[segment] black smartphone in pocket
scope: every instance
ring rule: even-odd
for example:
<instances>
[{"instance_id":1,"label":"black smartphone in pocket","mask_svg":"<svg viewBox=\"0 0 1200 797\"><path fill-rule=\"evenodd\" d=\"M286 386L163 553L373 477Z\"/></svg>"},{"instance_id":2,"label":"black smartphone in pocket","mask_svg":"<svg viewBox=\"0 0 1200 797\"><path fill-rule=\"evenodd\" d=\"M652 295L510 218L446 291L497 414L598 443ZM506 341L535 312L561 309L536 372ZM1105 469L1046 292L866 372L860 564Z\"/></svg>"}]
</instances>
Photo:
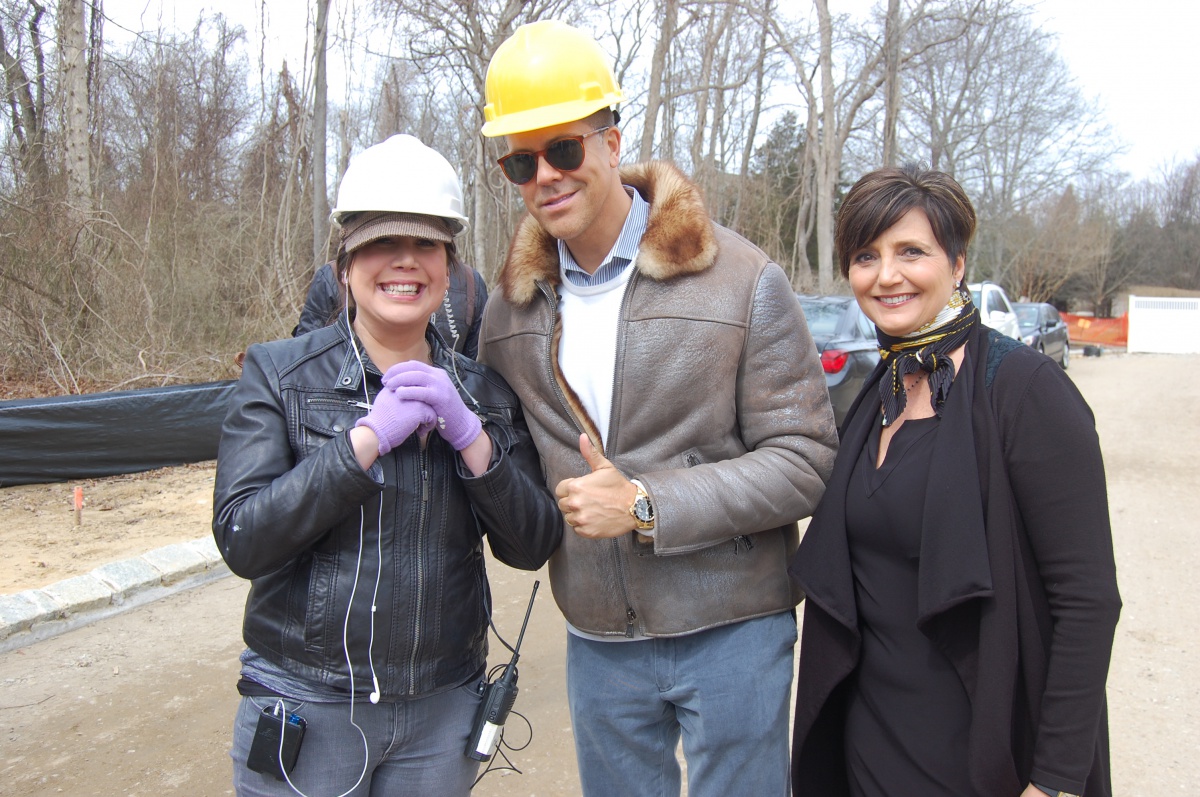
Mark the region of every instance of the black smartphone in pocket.
<instances>
[{"instance_id":1,"label":"black smartphone in pocket","mask_svg":"<svg viewBox=\"0 0 1200 797\"><path fill-rule=\"evenodd\" d=\"M260 715L246 763L247 767L254 771L270 775L280 780L286 780L284 769L289 773L294 769L306 728L306 721L294 712L288 712L280 703L263 709ZM282 733L282 753L280 742Z\"/></svg>"}]
</instances>

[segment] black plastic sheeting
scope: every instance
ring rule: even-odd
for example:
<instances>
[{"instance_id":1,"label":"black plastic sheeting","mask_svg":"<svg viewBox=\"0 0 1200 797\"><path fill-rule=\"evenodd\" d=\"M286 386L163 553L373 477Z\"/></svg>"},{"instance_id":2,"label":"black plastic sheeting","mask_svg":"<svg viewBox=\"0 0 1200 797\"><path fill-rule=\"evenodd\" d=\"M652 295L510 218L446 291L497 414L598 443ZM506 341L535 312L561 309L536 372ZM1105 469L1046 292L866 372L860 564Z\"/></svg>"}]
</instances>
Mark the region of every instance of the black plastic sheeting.
<instances>
[{"instance_id":1,"label":"black plastic sheeting","mask_svg":"<svg viewBox=\"0 0 1200 797\"><path fill-rule=\"evenodd\" d=\"M236 381L224 381L170 387L0 402L0 486L41 483L125 474L216 458L221 428Z\"/></svg>"}]
</instances>

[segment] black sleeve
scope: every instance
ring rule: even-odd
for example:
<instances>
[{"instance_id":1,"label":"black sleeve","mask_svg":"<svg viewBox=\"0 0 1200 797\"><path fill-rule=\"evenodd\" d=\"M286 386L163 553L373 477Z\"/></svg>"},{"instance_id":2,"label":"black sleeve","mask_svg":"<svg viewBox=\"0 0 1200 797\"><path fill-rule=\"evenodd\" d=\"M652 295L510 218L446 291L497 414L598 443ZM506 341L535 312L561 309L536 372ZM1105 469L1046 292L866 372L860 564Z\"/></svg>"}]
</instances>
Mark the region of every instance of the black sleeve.
<instances>
[{"instance_id":1,"label":"black sleeve","mask_svg":"<svg viewBox=\"0 0 1200 797\"><path fill-rule=\"evenodd\" d=\"M300 317L292 332L293 337L327 326L332 320L338 308L340 294L332 264L328 262L317 269L310 285Z\"/></svg>"},{"instance_id":2,"label":"black sleeve","mask_svg":"<svg viewBox=\"0 0 1200 797\"><path fill-rule=\"evenodd\" d=\"M1049 606L1053 625L1046 684L1042 700L1031 778L1034 782L1079 794L1092 767L1098 730L1105 707L1105 688L1115 628L1121 604L1117 586L1103 460L1091 410L1071 380L1051 361L1042 357L1029 379L1003 384L1004 369L997 373L996 391L1008 391L999 413L1009 477Z\"/></svg>"},{"instance_id":3,"label":"black sleeve","mask_svg":"<svg viewBox=\"0 0 1200 797\"><path fill-rule=\"evenodd\" d=\"M373 495L382 491L377 467L365 472L355 457L348 434L340 434L303 461L297 462L288 435L288 423L278 384L278 371L263 346L253 344L248 350L242 373L230 402L219 446L214 489L213 530L215 543L232 572L244 578L255 578L278 568L318 542L329 529Z\"/></svg>"},{"instance_id":4,"label":"black sleeve","mask_svg":"<svg viewBox=\"0 0 1200 797\"><path fill-rule=\"evenodd\" d=\"M459 460L460 475L469 492L473 508L493 552L500 561L518 569L537 570L548 560L561 542L564 522L556 501L545 483L538 455L522 415L518 411L509 434L492 433L493 455L489 470L475 478ZM485 424L485 433L497 430ZM502 441L505 437L509 439L507 447Z\"/></svg>"}]
</instances>

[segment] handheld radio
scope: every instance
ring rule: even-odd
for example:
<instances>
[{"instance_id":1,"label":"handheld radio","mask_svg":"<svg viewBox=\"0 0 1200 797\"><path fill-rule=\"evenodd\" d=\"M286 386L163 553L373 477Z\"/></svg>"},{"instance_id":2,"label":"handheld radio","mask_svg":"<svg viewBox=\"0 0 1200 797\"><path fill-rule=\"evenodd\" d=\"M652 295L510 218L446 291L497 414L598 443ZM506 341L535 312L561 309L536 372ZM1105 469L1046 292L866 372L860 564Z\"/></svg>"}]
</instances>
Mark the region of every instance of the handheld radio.
<instances>
[{"instance_id":1,"label":"handheld radio","mask_svg":"<svg viewBox=\"0 0 1200 797\"><path fill-rule=\"evenodd\" d=\"M497 750L507 718L514 705L518 693L517 680L518 674L516 665L519 658L519 651L540 582L535 581L520 633L513 651L513 656L498 681L481 685L483 698L475 718L465 755L471 759L482 762L490 760Z\"/></svg>"}]
</instances>

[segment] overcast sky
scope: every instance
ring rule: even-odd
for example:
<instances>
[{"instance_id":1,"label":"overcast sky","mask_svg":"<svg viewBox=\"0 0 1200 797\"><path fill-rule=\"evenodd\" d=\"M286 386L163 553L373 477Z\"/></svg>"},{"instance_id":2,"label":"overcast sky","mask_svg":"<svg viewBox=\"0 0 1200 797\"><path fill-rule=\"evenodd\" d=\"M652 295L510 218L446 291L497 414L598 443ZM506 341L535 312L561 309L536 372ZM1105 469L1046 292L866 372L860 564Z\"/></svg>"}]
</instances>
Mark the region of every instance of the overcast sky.
<instances>
[{"instance_id":1,"label":"overcast sky","mask_svg":"<svg viewBox=\"0 0 1200 797\"><path fill-rule=\"evenodd\" d=\"M1115 165L1137 177L1152 176L1160 166L1173 159L1182 162L1200 156L1200 61L1197 57L1197 38L1200 34L1200 3L1189 0L1043 0L1036 9L1046 28L1060 34L1060 53L1074 72L1087 96L1098 98L1112 127L1130 149Z\"/></svg>"},{"instance_id":2,"label":"overcast sky","mask_svg":"<svg viewBox=\"0 0 1200 797\"><path fill-rule=\"evenodd\" d=\"M1200 155L1200 57L1195 46L1200 33L1200 3L1195 0L1041 0L1034 5L1036 17L1060 38L1060 53L1076 76L1085 95L1098 100L1118 139L1126 144L1127 152L1116 159L1113 165L1137 178L1152 177L1165 164L1190 160ZM260 0L105 0L104 9L115 24L134 29L155 29L160 23L165 29L187 30L192 27L201 8L220 11L252 32L251 42L258 39ZM303 52L304 21L299 0L265 0L270 34L280 51ZM858 14L870 7L872 0L831 0L831 10ZM110 24L107 35L120 35Z\"/></svg>"}]
</instances>

